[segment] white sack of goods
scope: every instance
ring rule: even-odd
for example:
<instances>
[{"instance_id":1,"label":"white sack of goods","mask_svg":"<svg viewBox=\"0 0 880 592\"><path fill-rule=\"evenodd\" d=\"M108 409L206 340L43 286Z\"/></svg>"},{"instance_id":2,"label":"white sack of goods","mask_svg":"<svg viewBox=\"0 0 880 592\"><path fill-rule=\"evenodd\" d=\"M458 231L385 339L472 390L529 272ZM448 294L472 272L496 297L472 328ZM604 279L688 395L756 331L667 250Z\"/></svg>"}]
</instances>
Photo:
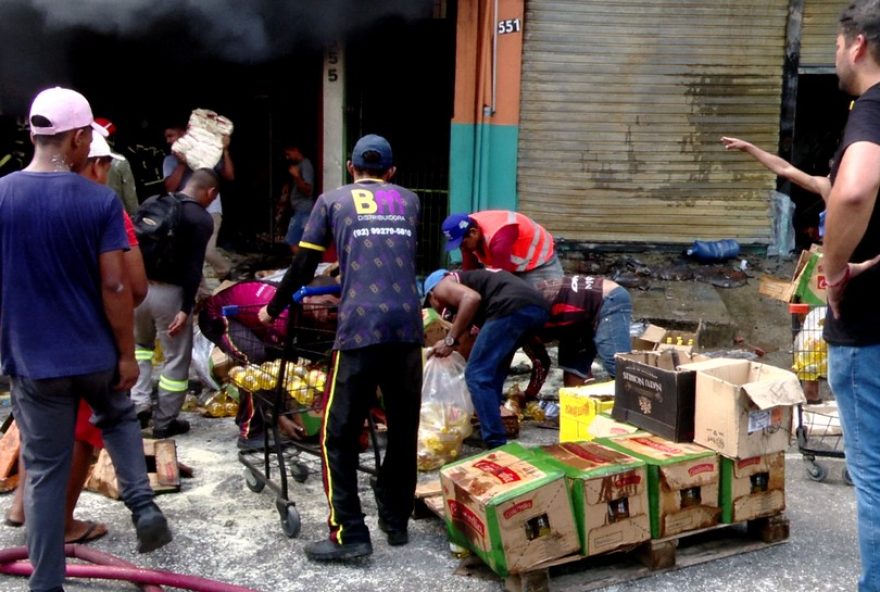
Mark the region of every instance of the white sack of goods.
<instances>
[{"instance_id":1,"label":"white sack of goods","mask_svg":"<svg viewBox=\"0 0 880 592\"><path fill-rule=\"evenodd\" d=\"M179 138L172 146L172 152L182 154L186 159L187 165L194 170L200 168L213 168L220 162L223 152L223 136L233 134L233 123L227 118L207 109L196 109L191 113L186 134Z\"/></svg>"}]
</instances>

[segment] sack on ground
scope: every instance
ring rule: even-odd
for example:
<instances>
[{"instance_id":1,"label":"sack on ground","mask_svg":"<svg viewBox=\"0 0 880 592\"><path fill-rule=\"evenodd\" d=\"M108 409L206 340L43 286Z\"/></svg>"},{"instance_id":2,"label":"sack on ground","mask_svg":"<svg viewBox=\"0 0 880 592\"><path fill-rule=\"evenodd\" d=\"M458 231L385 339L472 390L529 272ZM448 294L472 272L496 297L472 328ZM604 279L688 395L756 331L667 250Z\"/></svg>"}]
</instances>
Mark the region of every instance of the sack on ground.
<instances>
[{"instance_id":1,"label":"sack on ground","mask_svg":"<svg viewBox=\"0 0 880 592\"><path fill-rule=\"evenodd\" d=\"M427 471L434 470L456 459L461 451L462 442L472 431L470 419L474 409L464 376L466 361L455 351L452 355L442 358L433 357L428 359L424 369L420 423L418 437L418 466L420 470Z\"/></svg>"}]
</instances>

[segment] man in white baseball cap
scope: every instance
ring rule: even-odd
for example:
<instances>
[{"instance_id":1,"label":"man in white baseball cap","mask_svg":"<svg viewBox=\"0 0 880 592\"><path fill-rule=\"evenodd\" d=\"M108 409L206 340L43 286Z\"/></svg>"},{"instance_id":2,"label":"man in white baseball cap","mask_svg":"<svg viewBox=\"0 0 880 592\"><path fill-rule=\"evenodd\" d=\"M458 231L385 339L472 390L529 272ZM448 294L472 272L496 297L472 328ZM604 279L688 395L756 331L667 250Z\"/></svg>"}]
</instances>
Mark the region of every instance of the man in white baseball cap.
<instances>
[{"instance_id":1,"label":"man in white baseball cap","mask_svg":"<svg viewBox=\"0 0 880 592\"><path fill-rule=\"evenodd\" d=\"M89 102L83 95L76 91L60 87L54 87L43 91L36 96L32 104L29 118L32 135L54 135L64 132L81 128L90 127L104 137L108 137L108 130L95 123Z\"/></svg>"},{"instance_id":2,"label":"man in white baseball cap","mask_svg":"<svg viewBox=\"0 0 880 592\"><path fill-rule=\"evenodd\" d=\"M41 92L33 102L29 119L35 151L32 162L23 170L0 178L0 371L11 378L13 414L21 432L21 456L28 474L24 484L28 550L34 569L28 585L33 592L61 592L65 571L64 542L65 494L70 470L75 418L81 397L93 409L93 424L102 430L104 443L113 460L125 504L132 512L140 552L149 552L169 542L172 537L165 518L155 504L147 476L141 434L133 403L126 394L139 375L134 353L132 292L125 278L124 252L130 247L122 219L122 207L114 192L77 174L87 163L95 125L87 99L70 89L54 88Z\"/></svg>"}]
</instances>

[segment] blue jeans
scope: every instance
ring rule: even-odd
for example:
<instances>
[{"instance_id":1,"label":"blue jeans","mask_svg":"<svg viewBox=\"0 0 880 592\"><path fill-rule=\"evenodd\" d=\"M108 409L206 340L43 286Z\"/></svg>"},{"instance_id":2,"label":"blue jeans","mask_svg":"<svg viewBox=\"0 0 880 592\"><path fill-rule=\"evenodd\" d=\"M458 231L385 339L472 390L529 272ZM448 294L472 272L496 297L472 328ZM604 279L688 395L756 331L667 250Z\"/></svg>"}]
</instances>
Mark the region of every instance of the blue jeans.
<instances>
[{"instance_id":1,"label":"blue jeans","mask_svg":"<svg viewBox=\"0 0 880 592\"><path fill-rule=\"evenodd\" d=\"M113 461L123 498L127 507L134 512L151 503L154 496L148 480L142 439L134 405L126 393L113 390L115 370L69 377L37 380L12 376L12 400L13 414L21 432L21 453L27 472L24 501L29 556L34 565L34 571L30 579L30 588L35 592L60 590L64 579L65 569L64 543L65 499L70 468L75 422L80 396L93 408L92 424L101 429L105 446Z\"/></svg>"},{"instance_id":2,"label":"blue jeans","mask_svg":"<svg viewBox=\"0 0 880 592\"><path fill-rule=\"evenodd\" d=\"M845 450L847 467L855 487L857 506L859 541L862 569L858 588L860 592L880 592L880 373L876 372L880 364L880 344L860 347L829 345L829 383L837 400L845 439Z\"/></svg>"},{"instance_id":3,"label":"blue jeans","mask_svg":"<svg viewBox=\"0 0 880 592\"><path fill-rule=\"evenodd\" d=\"M544 308L533 305L523 308L509 315L489 320L481 327L466 366L465 379L475 408L479 417L482 438L490 449L507 443L506 434L500 412L502 401L504 382L508 374L511 357L521 343L524 335L543 326L548 317L548 312Z\"/></svg>"},{"instance_id":4,"label":"blue jeans","mask_svg":"<svg viewBox=\"0 0 880 592\"><path fill-rule=\"evenodd\" d=\"M632 315L632 302L628 291L620 286L611 291L604 299L599 311L594 334L585 327L585 335L569 339L561 337L558 352L558 365L564 371L584 379L589 377L591 365L597 354L603 366L612 378L616 375L615 353L628 353L631 349L630 327Z\"/></svg>"}]
</instances>

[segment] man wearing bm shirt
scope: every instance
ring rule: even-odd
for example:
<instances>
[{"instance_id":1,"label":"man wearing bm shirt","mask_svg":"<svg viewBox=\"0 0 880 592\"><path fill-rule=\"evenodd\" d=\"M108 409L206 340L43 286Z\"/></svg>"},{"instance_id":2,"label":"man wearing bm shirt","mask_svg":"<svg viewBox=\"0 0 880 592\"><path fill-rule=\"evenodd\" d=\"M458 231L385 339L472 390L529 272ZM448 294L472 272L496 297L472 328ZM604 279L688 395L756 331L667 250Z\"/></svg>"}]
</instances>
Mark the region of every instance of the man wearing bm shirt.
<instances>
[{"instance_id":1,"label":"man wearing bm shirt","mask_svg":"<svg viewBox=\"0 0 880 592\"><path fill-rule=\"evenodd\" d=\"M413 193L389 182L395 172L390 144L381 136L367 135L357 141L347 167L355 182L321 195L315 204L293 262L271 302L259 312L262 322L271 323L290 302L294 291L310 282L324 250L335 241L342 273L342 288L335 345L324 396L324 424L320 435L324 484L330 510L328 521L330 538L305 545L307 558L317 561L346 560L369 555L373 549L357 492L357 470L360 434L370 407L376 403L377 387L381 389L388 428L388 444L375 489L380 528L385 532L390 546L408 543L407 522L412 509L416 480L416 450L422 378L421 348L423 337L415 265L416 232L419 218L419 198Z\"/></svg>"}]
</instances>

